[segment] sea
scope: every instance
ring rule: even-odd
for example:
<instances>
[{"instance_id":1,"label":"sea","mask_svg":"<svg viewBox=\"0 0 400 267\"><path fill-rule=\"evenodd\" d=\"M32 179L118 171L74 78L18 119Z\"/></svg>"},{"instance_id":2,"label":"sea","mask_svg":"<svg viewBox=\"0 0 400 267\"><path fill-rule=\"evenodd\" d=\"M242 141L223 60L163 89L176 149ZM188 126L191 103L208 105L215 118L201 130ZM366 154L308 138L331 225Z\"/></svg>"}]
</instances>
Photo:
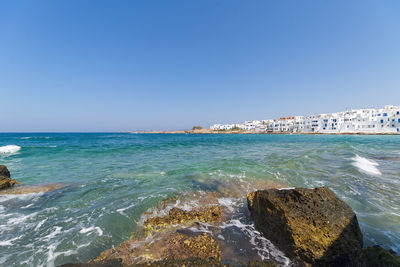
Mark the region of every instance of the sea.
<instances>
[{"instance_id":1,"label":"sea","mask_svg":"<svg viewBox=\"0 0 400 267\"><path fill-rule=\"evenodd\" d=\"M123 133L1 133L0 138L0 164L6 165L14 178L24 185L63 184L61 188L48 192L0 195L0 266L55 266L72 262L86 262L95 258L103 251L128 240L140 221L144 212L152 210L164 199L180 195L185 192L198 192L202 193L221 190L221 186L239 184L238 189L248 184L247 190L219 199L220 203L233 210L246 202L235 200L245 198L246 191L258 189L256 185L271 182L287 187L300 187L311 188L325 186L332 190L355 211L361 228L366 246L377 245L400 253L400 136L318 135L198 134L145 134ZM248 239L255 246L251 248L262 257L273 258L283 266L288 265L287 259L270 243L258 236L250 220L242 216L223 224L241 240ZM228 237L219 236L222 240Z\"/></svg>"}]
</instances>

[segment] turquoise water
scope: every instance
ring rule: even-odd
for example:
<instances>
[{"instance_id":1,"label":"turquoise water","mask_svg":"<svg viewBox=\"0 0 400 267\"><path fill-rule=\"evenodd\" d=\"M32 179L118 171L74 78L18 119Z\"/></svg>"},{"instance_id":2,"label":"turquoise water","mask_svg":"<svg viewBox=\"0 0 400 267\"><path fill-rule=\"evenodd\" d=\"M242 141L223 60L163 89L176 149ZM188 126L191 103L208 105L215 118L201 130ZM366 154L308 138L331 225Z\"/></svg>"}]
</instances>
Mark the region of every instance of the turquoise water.
<instances>
[{"instance_id":1,"label":"turquoise water","mask_svg":"<svg viewBox=\"0 0 400 267\"><path fill-rule=\"evenodd\" d=\"M52 266L75 261L84 262L95 258L99 253L128 239L142 213L155 205L164 198L191 190L212 190L216 181L250 181L259 180L274 181L290 187L306 187L327 186L354 209L358 217L366 245L377 244L400 252L400 136L344 136L308 135L196 135L174 134L121 134L111 133L75 134L27 134L0 134L0 163L9 167L13 178L24 184L63 183L67 186L52 192L17 196L0 196L0 266ZM7 145L19 146L10 149Z\"/></svg>"}]
</instances>

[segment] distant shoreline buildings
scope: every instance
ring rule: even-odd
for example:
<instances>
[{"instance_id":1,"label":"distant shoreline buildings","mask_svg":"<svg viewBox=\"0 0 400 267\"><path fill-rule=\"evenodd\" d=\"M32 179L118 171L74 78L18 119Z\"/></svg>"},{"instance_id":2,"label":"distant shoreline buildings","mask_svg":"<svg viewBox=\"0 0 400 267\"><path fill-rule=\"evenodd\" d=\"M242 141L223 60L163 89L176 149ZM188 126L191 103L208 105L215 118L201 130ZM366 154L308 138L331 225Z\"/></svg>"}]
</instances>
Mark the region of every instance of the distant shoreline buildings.
<instances>
[{"instance_id":1,"label":"distant shoreline buildings","mask_svg":"<svg viewBox=\"0 0 400 267\"><path fill-rule=\"evenodd\" d=\"M238 129L247 131L262 132L275 132L298 133L400 133L400 106L387 105L382 109L357 109L335 113L323 114L318 114L304 117L304 116L283 117L278 119L259 120L253 121L247 121L237 124L215 124L210 127L211 130L222 131L226 131Z\"/></svg>"}]
</instances>

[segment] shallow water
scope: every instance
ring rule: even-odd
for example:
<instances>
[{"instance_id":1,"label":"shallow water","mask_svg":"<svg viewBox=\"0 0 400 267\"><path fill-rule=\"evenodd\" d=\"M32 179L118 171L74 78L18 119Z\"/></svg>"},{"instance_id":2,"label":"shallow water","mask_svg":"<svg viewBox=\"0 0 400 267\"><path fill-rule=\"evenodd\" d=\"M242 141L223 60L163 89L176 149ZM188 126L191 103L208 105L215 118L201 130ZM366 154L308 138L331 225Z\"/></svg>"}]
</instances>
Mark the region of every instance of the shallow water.
<instances>
[{"instance_id":1,"label":"shallow water","mask_svg":"<svg viewBox=\"0 0 400 267\"><path fill-rule=\"evenodd\" d=\"M356 211L366 245L377 244L400 252L400 136L255 135L116 134L112 133L84 134L0 134L0 163L8 166L13 178L24 184L64 183L68 186L46 193L0 196L0 266L53 266L68 262L85 261L93 259L102 251L127 240L136 229L136 222L140 221L142 213L166 198L187 191L212 191L227 183L245 183L252 184L256 181L271 181L290 187L305 187L328 186ZM256 246L260 250L268 248L268 241L258 237L252 238L251 225L240 218L233 218L225 227L237 227L239 236L247 233L250 242L266 243ZM220 202L229 202L229 198L223 198ZM259 255L267 252L259 250Z\"/></svg>"}]
</instances>

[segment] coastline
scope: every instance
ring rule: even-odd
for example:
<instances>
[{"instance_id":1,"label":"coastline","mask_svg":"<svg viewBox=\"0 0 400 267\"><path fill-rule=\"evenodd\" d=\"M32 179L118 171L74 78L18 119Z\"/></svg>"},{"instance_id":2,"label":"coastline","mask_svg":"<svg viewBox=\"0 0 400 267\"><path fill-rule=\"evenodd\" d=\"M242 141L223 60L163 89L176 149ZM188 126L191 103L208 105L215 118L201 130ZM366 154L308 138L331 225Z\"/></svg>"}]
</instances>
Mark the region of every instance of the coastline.
<instances>
[{"instance_id":1,"label":"coastline","mask_svg":"<svg viewBox=\"0 0 400 267\"><path fill-rule=\"evenodd\" d=\"M241 130L237 131L232 131L228 130L222 131L207 129L203 129L199 130L181 130L159 131L130 131L126 133L154 134L251 134L274 135L400 135L400 133L376 133L354 132L332 133L303 132L296 132L298 133L290 132L269 132L249 131Z\"/></svg>"}]
</instances>

